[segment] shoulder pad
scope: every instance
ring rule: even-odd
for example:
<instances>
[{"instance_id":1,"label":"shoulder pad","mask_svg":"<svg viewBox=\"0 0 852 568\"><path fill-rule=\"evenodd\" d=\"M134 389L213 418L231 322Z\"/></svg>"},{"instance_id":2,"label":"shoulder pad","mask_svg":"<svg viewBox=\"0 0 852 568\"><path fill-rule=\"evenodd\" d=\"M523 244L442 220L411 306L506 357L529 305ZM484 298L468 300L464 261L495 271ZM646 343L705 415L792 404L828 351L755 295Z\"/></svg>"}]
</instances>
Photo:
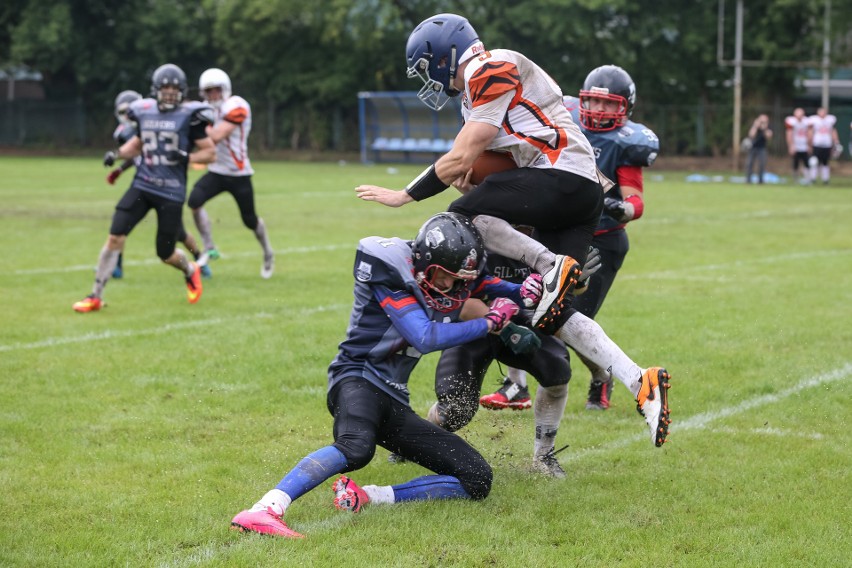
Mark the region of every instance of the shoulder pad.
<instances>
[{"instance_id":1,"label":"shoulder pad","mask_svg":"<svg viewBox=\"0 0 852 568\"><path fill-rule=\"evenodd\" d=\"M621 165L631 165L643 167L651 166L657 158L659 151L659 140L654 132L645 125L628 121L629 122L618 131L618 144L623 148Z\"/></svg>"},{"instance_id":2,"label":"shoulder pad","mask_svg":"<svg viewBox=\"0 0 852 568\"><path fill-rule=\"evenodd\" d=\"M213 125L215 118L212 107L205 103L194 101L188 101L190 102L184 103L185 107L191 114L191 124L195 125L202 121Z\"/></svg>"},{"instance_id":3,"label":"shoulder pad","mask_svg":"<svg viewBox=\"0 0 852 568\"><path fill-rule=\"evenodd\" d=\"M363 239L359 242L354 265L354 275L357 281L368 284L378 284L394 290L406 289L411 290L412 286L416 287L412 269L412 259L411 248L407 241L397 238L368 237Z\"/></svg>"},{"instance_id":4,"label":"shoulder pad","mask_svg":"<svg viewBox=\"0 0 852 568\"><path fill-rule=\"evenodd\" d=\"M131 103L128 110L128 118L131 120L138 120L138 114L144 112L157 108L156 100L149 98L143 98L145 99L140 99Z\"/></svg>"}]
</instances>

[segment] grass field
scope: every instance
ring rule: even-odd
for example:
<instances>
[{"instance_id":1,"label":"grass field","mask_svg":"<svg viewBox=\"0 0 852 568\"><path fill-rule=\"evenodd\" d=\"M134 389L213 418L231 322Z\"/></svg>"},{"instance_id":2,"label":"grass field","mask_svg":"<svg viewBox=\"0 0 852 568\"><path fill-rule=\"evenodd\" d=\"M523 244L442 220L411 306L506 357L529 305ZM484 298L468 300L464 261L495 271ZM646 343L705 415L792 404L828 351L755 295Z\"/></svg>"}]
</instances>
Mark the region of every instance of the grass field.
<instances>
[{"instance_id":1,"label":"grass field","mask_svg":"<svg viewBox=\"0 0 852 568\"><path fill-rule=\"evenodd\" d=\"M326 369L346 328L351 301L353 248L363 235L413 236L421 222L448 203L452 193L396 210L357 201L352 188L360 182L402 187L420 168L265 162L256 164L257 203L277 252L276 273L268 282L259 278L261 251L227 195L208 204L222 255L198 305L187 304L181 275L155 260L153 215L130 236L125 254L125 278L108 284L103 312L77 315L70 305L90 292L97 255L106 236L113 207L130 179L108 187L97 157L92 159L0 158L0 296L4 310L0 330L0 566L743 566L847 566L851 565L852 439L852 179L835 179L831 187L761 186L684 182L684 173L661 172L646 184L646 216L631 227L632 250L598 321L641 366L666 365L672 374L672 430L665 448L654 449L628 392L617 385L612 409L601 414L583 410L588 377L578 367L556 446L571 445L558 456L569 478L557 481L531 475L532 414L481 411L462 433L495 467L494 491L484 502L435 502L368 508L356 517L333 509L330 483L305 496L288 510L288 524L309 537L299 542L229 532L231 516L252 504L304 455L331 442L331 419L325 407ZM396 484L425 472L414 464L390 465L381 448L370 465L352 476L361 483ZM412 377L412 405L423 415L431 404L436 353L425 356ZM493 391L502 375L494 366L484 388Z\"/></svg>"}]
</instances>

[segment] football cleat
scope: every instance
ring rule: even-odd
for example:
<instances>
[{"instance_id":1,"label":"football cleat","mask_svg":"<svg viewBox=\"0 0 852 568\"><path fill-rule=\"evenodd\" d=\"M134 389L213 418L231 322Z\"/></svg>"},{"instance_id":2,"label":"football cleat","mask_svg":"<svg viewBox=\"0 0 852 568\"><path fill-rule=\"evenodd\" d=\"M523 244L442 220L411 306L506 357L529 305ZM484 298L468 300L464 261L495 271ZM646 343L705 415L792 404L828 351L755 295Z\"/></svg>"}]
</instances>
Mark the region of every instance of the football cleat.
<instances>
[{"instance_id":1,"label":"football cleat","mask_svg":"<svg viewBox=\"0 0 852 568\"><path fill-rule=\"evenodd\" d=\"M231 526L232 530L237 530L241 532L255 532L260 534L280 536L287 538L304 538L304 535L290 529L283 520L281 516L276 515L271 507L263 511L257 511L245 510L236 515L231 522Z\"/></svg>"},{"instance_id":2,"label":"football cleat","mask_svg":"<svg viewBox=\"0 0 852 568\"><path fill-rule=\"evenodd\" d=\"M212 271L209 266L209 265L204 264L206 265L198 265L201 270L201 274L202 278L208 279L212 278Z\"/></svg>"},{"instance_id":3,"label":"football cleat","mask_svg":"<svg viewBox=\"0 0 852 568\"><path fill-rule=\"evenodd\" d=\"M207 265L209 261L216 260L222 257L219 252L216 248L210 248L200 255L196 262L200 265L203 266Z\"/></svg>"},{"instance_id":4,"label":"football cleat","mask_svg":"<svg viewBox=\"0 0 852 568\"><path fill-rule=\"evenodd\" d=\"M74 303L72 307L76 312L83 313L95 311L98 311L105 305L100 298L93 295L89 295L84 299Z\"/></svg>"},{"instance_id":5,"label":"football cleat","mask_svg":"<svg viewBox=\"0 0 852 568\"><path fill-rule=\"evenodd\" d=\"M566 446L556 452L552 447L546 454L536 455L533 457L532 468L533 472L550 477L558 479L566 478L566 474L556 458L556 454L569 446Z\"/></svg>"},{"instance_id":6,"label":"football cleat","mask_svg":"<svg viewBox=\"0 0 852 568\"><path fill-rule=\"evenodd\" d=\"M572 294L581 275L580 264L570 256L556 255L556 261L553 268L543 275L543 290L541 299L534 313L532 320L534 326L544 333L552 335L557 331L560 320L560 316L565 306L565 299Z\"/></svg>"},{"instance_id":7,"label":"football cleat","mask_svg":"<svg viewBox=\"0 0 852 568\"><path fill-rule=\"evenodd\" d=\"M607 410L610 406L610 399L613 388L613 380L610 375L605 381L596 380L596 376L591 380L587 399L585 406L586 410Z\"/></svg>"},{"instance_id":8,"label":"football cleat","mask_svg":"<svg viewBox=\"0 0 852 568\"><path fill-rule=\"evenodd\" d=\"M272 276L274 269L274 254L264 255L263 265L261 269L260 274L263 279L268 279Z\"/></svg>"},{"instance_id":9,"label":"football cleat","mask_svg":"<svg viewBox=\"0 0 852 568\"><path fill-rule=\"evenodd\" d=\"M516 410L522 410L531 408L532 404L527 386L521 387L506 377L501 388L492 394L482 396L479 400L480 405L487 409L498 410L509 408Z\"/></svg>"},{"instance_id":10,"label":"football cleat","mask_svg":"<svg viewBox=\"0 0 852 568\"><path fill-rule=\"evenodd\" d=\"M342 510L347 510L357 514L369 501L368 495L353 480L342 474L332 485L332 488L335 493L334 503L336 508Z\"/></svg>"},{"instance_id":11,"label":"football cleat","mask_svg":"<svg viewBox=\"0 0 852 568\"><path fill-rule=\"evenodd\" d=\"M636 399L637 403L637 411L645 418L650 430L651 440L657 448L665 443L671 422L668 401L668 394L670 375L663 367L651 367L644 372L640 380L640 389Z\"/></svg>"},{"instance_id":12,"label":"football cleat","mask_svg":"<svg viewBox=\"0 0 852 568\"><path fill-rule=\"evenodd\" d=\"M188 301L192 304L197 303L201 296L203 291L201 279L201 271L198 264L194 263L191 263L193 270L190 277L186 277L187 295Z\"/></svg>"}]
</instances>

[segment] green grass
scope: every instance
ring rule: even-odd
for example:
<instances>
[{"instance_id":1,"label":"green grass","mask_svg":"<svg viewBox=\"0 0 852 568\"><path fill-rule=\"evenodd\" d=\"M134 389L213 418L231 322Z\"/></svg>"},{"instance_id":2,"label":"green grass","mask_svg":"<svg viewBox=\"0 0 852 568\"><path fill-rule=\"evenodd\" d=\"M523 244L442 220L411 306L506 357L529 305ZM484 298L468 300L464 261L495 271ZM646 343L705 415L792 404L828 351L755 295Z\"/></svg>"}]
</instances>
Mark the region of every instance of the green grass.
<instances>
[{"instance_id":1,"label":"green grass","mask_svg":"<svg viewBox=\"0 0 852 568\"><path fill-rule=\"evenodd\" d=\"M848 566L852 541L849 530L852 346L852 179L835 179L830 187L764 186L684 183L685 174L668 172L646 184L646 216L631 227L631 252L598 321L641 366L665 364L673 374L671 397L674 423L665 448L653 449L627 390L617 386L613 408L602 414L583 410L587 377L578 367L557 445L571 444L559 457L569 476L560 482L533 476L526 471L532 448L532 413L480 412L461 434L483 453L496 469L493 492L484 502L435 502L369 508L355 517L334 510L329 483L294 503L286 518L309 538L296 542L229 532L229 519L272 487L302 456L331 441L331 419L325 407L326 370L346 329L351 301L353 253L364 235L411 236L427 216L444 208L452 193L396 210L357 201L352 190L359 182L402 187L420 168L326 164L257 163L257 204L278 253L274 278L260 280L261 251L227 195L208 204L222 255L198 305L187 305L181 275L154 258L154 216L147 218L127 240L125 278L108 284L104 311L80 316L70 305L90 292L94 264L107 233L113 208L130 178L111 189L95 157L86 159L0 158L0 295L4 307L0 332L0 565L7 566L749 566ZM381 448L372 464L353 475L360 483L395 484L424 473L416 464L389 465ZM414 409L423 414L431 404L435 353L424 357L412 380ZM495 365L484 388L492 391L501 377Z\"/></svg>"}]
</instances>

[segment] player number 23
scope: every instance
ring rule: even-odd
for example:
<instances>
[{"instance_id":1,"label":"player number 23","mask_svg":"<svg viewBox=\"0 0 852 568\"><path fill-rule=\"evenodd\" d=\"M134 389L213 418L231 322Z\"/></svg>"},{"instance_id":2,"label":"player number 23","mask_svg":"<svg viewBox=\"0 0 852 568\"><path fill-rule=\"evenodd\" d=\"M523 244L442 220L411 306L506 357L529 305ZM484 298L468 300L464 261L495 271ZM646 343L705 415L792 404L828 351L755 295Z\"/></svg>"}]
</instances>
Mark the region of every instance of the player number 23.
<instances>
[{"instance_id":1,"label":"player number 23","mask_svg":"<svg viewBox=\"0 0 852 568\"><path fill-rule=\"evenodd\" d=\"M143 131L141 136L143 143L143 154L147 163L153 165L175 166L179 163L166 158L164 154L170 151L179 149L179 134L175 132L165 131Z\"/></svg>"}]
</instances>

